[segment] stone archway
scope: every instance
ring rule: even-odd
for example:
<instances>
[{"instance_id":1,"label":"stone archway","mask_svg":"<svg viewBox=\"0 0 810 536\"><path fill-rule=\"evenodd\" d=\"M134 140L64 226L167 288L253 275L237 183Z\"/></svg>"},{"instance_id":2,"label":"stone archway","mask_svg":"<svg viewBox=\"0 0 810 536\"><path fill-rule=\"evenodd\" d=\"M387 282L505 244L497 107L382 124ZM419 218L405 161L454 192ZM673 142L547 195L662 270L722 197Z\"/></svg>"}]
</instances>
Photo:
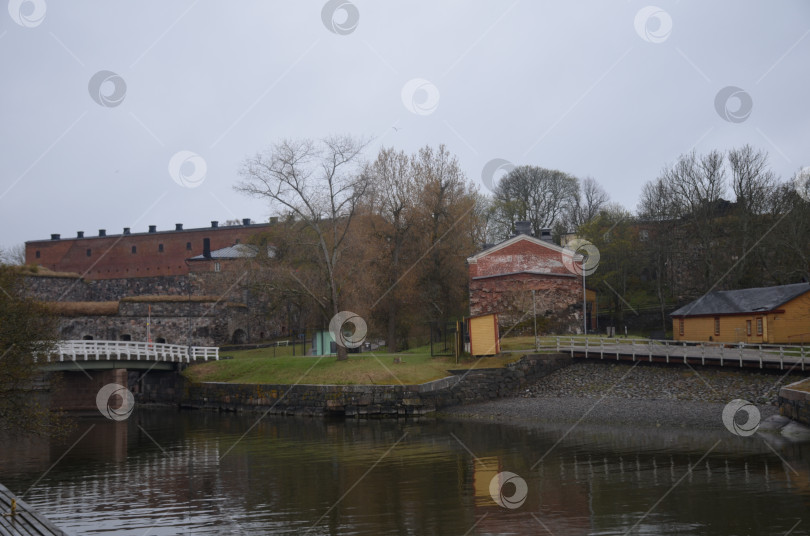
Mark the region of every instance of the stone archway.
<instances>
[{"instance_id":1,"label":"stone archway","mask_svg":"<svg viewBox=\"0 0 810 536\"><path fill-rule=\"evenodd\" d=\"M239 328L234 331L231 338L231 342L234 344L243 344L247 343L248 338L245 330Z\"/></svg>"}]
</instances>

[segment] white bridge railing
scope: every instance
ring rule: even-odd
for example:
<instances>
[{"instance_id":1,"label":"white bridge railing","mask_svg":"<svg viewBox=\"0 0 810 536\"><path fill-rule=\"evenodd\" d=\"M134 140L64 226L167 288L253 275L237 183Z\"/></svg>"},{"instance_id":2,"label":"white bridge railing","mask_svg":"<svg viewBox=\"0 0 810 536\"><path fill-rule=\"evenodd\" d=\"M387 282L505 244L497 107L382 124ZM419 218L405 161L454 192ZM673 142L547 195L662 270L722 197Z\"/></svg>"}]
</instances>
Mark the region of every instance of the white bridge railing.
<instances>
[{"instance_id":1,"label":"white bridge railing","mask_svg":"<svg viewBox=\"0 0 810 536\"><path fill-rule=\"evenodd\" d=\"M123 341L80 340L58 341L54 354L47 357L47 362L117 360L138 360L189 363L201 359L206 361L210 359L219 360L219 347L197 347L162 343Z\"/></svg>"},{"instance_id":2,"label":"white bridge railing","mask_svg":"<svg viewBox=\"0 0 810 536\"><path fill-rule=\"evenodd\" d=\"M666 362L679 361L686 363L690 360L699 360L704 366L708 360L711 364L744 366L745 363L755 363L762 369L766 363L773 364L778 363L780 369L797 367L804 372L806 359L810 356L810 348L800 345L784 345L774 344L685 341L608 338L597 338L581 337L556 337L556 352L584 354L586 358L592 357L620 359L620 356L631 357L633 361L640 360L647 360L651 361L655 358L664 358ZM554 343L540 345L540 350L554 348Z\"/></svg>"}]
</instances>

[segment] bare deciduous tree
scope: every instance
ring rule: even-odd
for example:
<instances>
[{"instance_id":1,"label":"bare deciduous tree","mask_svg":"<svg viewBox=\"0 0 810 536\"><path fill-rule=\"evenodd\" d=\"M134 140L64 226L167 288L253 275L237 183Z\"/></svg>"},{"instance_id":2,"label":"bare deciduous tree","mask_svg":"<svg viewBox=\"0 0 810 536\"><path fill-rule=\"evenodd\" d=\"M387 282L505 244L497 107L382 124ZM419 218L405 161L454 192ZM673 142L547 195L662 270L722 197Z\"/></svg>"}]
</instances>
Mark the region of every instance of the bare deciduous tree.
<instances>
[{"instance_id":1,"label":"bare deciduous tree","mask_svg":"<svg viewBox=\"0 0 810 536\"><path fill-rule=\"evenodd\" d=\"M305 289L319 305L327 320L341 311L342 299L341 290L350 270L345 266L353 261L346 257L347 238L359 200L366 192L368 181L359 171L360 155L365 143L348 136L332 136L319 141L307 140L284 140L245 161L240 174L242 180L235 186L235 190L250 196L267 200L271 205L291 215L310 229L316 240L317 256L323 271L323 289ZM338 360L347 360L347 349L340 343L337 347Z\"/></svg>"},{"instance_id":2,"label":"bare deciduous tree","mask_svg":"<svg viewBox=\"0 0 810 536\"><path fill-rule=\"evenodd\" d=\"M592 221L610 201L610 196L593 177L587 177L580 182L580 190L575 198L569 221L569 225L571 229L575 229Z\"/></svg>"},{"instance_id":3,"label":"bare deciduous tree","mask_svg":"<svg viewBox=\"0 0 810 536\"><path fill-rule=\"evenodd\" d=\"M491 221L497 226L499 238L507 238L513 230L514 221L531 221L533 234L539 236L541 229L553 227L564 219L574 208L579 191L578 179L561 171L525 165L514 168L500 181L495 191Z\"/></svg>"},{"instance_id":4,"label":"bare deciduous tree","mask_svg":"<svg viewBox=\"0 0 810 536\"><path fill-rule=\"evenodd\" d=\"M25 244L17 244L7 249L0 248L0 264L14 265L21 266L25 264Z\"/></svg>"}]
</instances>

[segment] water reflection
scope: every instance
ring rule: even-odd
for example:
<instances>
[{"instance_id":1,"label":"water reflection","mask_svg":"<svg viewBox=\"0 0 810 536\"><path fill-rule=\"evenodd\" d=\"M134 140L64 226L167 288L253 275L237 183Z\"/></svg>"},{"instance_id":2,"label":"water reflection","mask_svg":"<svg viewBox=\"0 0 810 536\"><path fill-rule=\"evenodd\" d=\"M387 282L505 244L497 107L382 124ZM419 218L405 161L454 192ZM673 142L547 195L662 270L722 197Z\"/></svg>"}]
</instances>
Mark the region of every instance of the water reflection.
<instances>
[{"instance_id":1,"label":"water reflection","mask_svg":"<svg viewBox=\"0 0 810 536\"><path fill-rule=\"evenodd\" d=\"M101 418L80 420L74 437L56 445L34 440L1 443L0 480L19 495L29 490L24 499L74 534L287 534L300 533L321 534L622 534L634 526L633 534L784 534L810 511L810 445L767 443L760 437L740 438L719 430L716 434L683 430L579 427L568 433L568 426L538 429L465 422L327 421L303 418L266 418L256 423L257 416L139 409L128 421L116 422ZM490 494L491 480L507 470L526 481L525 503L514 509L499 506ZM810 519L805 519L790 534L810 534ZM514 483L502 486L506 497L515 493Z\"/></svg>"}]
</instances>

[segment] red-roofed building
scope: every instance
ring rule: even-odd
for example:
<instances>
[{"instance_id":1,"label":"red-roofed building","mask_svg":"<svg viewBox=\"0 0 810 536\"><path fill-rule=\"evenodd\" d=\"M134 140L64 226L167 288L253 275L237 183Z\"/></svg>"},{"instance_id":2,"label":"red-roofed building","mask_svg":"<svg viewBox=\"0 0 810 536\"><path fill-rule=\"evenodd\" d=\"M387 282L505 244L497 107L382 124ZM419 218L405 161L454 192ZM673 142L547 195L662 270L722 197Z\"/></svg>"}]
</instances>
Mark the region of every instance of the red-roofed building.
<instances>
[{"instance_id":1,"label":"red-roofed building","mask_svg":"<svg viewBox=\"0 0 810 536\"><path fill-rule=\"evenodd\" d=\"M469 269L470 315L475 316L497 312L502 332L519 323L532 322L534 309L537 314L538 324L543 332L582 332L583 278L567 268L565 259L571 260L571 251L560 247L551 240L550 232L545 230L541 238L535 238L520 226L522 232L467 259ZM588 290L589 316L595 292ZM595 327L591 320L590 329Z\"/></svg>"}]
</instances>

